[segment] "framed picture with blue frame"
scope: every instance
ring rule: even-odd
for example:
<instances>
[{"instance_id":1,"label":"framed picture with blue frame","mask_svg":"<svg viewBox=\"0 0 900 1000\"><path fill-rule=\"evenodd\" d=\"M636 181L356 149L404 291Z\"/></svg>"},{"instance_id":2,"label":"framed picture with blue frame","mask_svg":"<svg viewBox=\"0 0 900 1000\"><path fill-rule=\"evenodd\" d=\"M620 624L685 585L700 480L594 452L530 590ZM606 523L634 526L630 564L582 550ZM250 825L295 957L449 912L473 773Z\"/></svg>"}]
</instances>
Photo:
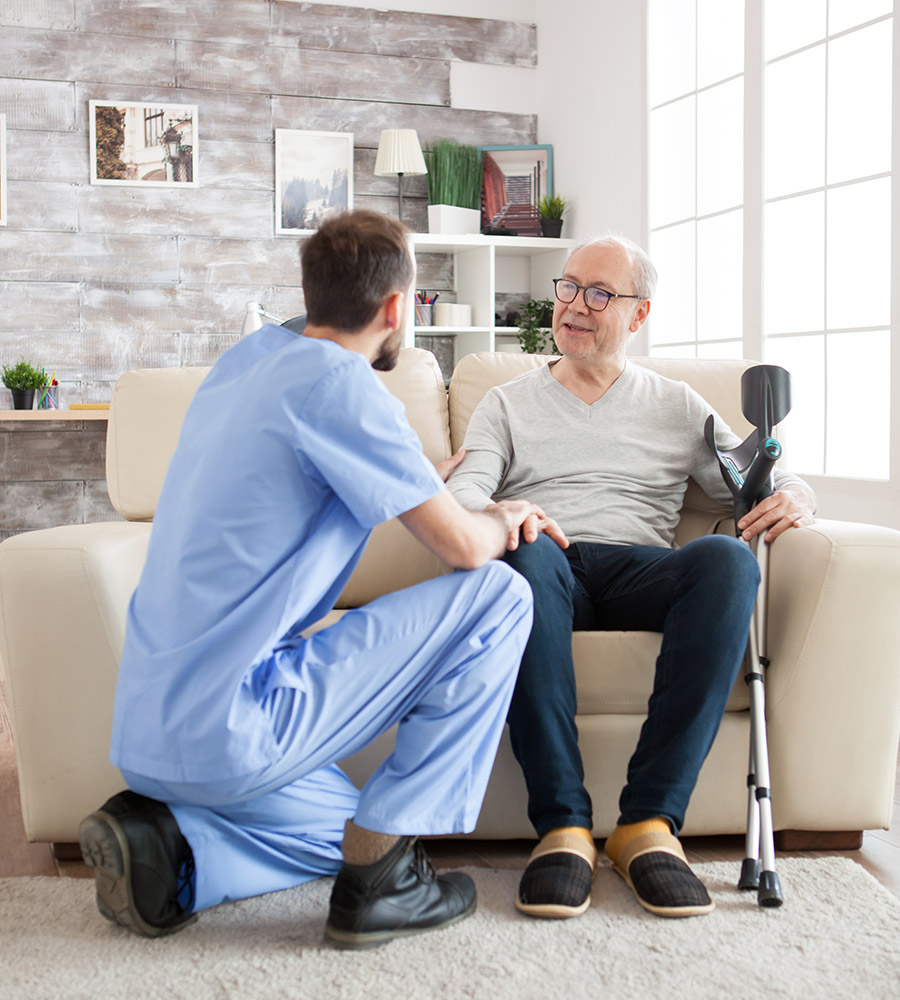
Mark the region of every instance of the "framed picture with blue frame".
<instances>
[{"instance_id":1,"label":"framed picture with blue frame","mask_svg":"<svg viewBox=\"0 0 900 1000\"><path fill-rule=\"evenodd\" d=\"M553 152L551 144L527 145L479 146L482 159L482 229L512 230L518 235L541 235L540 218L537 206L541 198L553 194Z\"/></svg>"}]
</instances>

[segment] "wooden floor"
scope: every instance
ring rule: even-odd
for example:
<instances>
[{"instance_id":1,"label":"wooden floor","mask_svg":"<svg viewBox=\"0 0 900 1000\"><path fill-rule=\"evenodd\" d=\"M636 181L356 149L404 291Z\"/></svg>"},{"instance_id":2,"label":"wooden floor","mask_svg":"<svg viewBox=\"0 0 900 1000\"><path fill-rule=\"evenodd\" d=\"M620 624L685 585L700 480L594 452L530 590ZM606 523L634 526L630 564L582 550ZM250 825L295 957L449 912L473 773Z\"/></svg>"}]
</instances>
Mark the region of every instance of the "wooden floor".
<instances>
[{"instance_id":1,"label":"wooden floor","mask_svg":"<svg viewBox=\"0 0 900 1000\"><path fill-rule=\"evenodd\" d=\"M56 857L50 844L28 844L25 836L20 809L14 751L3 694L0 689L0 877L37 875L41 876L92 877L92 871L79 860L68 860ZM429 852L438 868L457 867L524 868L534 841L518 841L430 840ZM900 898L900 809L895 809L895 818L889 831L865 832L862 849L842 852L806 851L797 853L781 852L781 856L825 856L839 853L856 861L877 878L887 889ZM734 861L737 875L743 852L742 838L731 836L684 838L684 846L690 862ZM900 765L894 798L895 806L900 800Z\"/></svg>"}]
</instances>

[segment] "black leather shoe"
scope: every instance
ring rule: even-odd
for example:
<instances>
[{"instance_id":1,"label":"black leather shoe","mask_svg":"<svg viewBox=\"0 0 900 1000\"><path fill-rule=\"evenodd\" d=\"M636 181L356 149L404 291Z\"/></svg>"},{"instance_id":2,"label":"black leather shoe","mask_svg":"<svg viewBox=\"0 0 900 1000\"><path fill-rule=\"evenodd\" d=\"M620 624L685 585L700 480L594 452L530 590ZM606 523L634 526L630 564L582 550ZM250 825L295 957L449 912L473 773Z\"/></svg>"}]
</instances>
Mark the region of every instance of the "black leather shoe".
<instances>
[{"instance_id":1,"label":"black leather shoe","mask_svg":"<svg viewBox=\"0 0 900 1000\"><path fill-rule=\"evenodd\" d=\"M454 872L437 875L421 843L414 837L403 837L383 858L370 865L352 865L344 863L338 874L332 891L329 915L325 930L326 936L341 948L359 948L380 945L400 936L406 936L450 925L472 914L476 907L476 891L473 881L464 873Z\"/></svg>"},{"instance_id":2,"label":"black leather shoe","mask_svg":"<svg viewBox=\"0 0 900 1000\"><path fill-rule=\"evenodd\" d=\"M124 791L108 800L101 808L84 819L79 826L80 846L85 863L94 868L97 904L104 917L143 936L155 937L175 932L197 918L190 912L193 901L193 855L171 812L165 804L130 791ZM188 905L179 904L179 893L189 893Z\"/></svg>"}]
</instances>

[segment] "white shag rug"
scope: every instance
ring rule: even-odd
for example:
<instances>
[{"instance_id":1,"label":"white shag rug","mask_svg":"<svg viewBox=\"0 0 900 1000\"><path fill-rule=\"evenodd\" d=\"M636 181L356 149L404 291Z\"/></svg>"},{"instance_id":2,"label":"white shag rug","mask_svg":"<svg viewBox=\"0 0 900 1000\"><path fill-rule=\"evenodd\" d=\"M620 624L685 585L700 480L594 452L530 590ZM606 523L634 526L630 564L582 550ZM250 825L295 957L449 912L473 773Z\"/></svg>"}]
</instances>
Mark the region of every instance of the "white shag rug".
<instances>
[{"instance_id":1,"label":"white shag rug","mask_svg":"<svg viewBox=\"0 0 900 1000\"><path fill-rule=\"evenodd\" d=\"M339 951L324 943L322 933L332 879L218 907L180 933L158 940L141 939L103 920L95 908L92 881L66 878L14 878L0 880L0 999L5 1000L104 1000L108 998L237 998L251 1000L433 1000L439 998L489 1000L623 1000L665 997L669 1000L740 1000L756 998L895 1000L900 994L900 902L854 861L842 858L780 860L778 868L786 903L774 911L757 908L754 897L734 888L739 866L731 862L695 865L717 903L717 911L703 918L664 920L641 910L620 878L607 866L598 871L591 908L580 918L564 921L535 920L519 915L512 905L520 871L467 869L479 888L479 911L453 927L362 951Z\"/></svg>"}]
</instances>

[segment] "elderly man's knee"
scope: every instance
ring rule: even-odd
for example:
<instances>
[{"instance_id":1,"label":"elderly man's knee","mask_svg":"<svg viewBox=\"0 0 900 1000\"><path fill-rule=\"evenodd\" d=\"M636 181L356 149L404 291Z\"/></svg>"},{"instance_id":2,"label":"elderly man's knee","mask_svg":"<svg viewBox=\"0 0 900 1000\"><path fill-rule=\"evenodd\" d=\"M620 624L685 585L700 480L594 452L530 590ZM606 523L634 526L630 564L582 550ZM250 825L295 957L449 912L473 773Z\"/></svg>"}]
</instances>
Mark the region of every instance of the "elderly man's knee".
<instances>
[{"instance_id":1,"label":"elderly man's knee","mask_svg":"<svg viewBox=\"0 0 900 1000\"><path fill-rule=\"evenodd\" d=\"M694 567L697 572L709 576L720 587L732 589L754 589L758 587L760 580L759 566L755 555L749 545L736 538L726 535L709 535L696 540L685 547L684 552L690 554L694 561Z\"/></svg>"}]
</instances>

